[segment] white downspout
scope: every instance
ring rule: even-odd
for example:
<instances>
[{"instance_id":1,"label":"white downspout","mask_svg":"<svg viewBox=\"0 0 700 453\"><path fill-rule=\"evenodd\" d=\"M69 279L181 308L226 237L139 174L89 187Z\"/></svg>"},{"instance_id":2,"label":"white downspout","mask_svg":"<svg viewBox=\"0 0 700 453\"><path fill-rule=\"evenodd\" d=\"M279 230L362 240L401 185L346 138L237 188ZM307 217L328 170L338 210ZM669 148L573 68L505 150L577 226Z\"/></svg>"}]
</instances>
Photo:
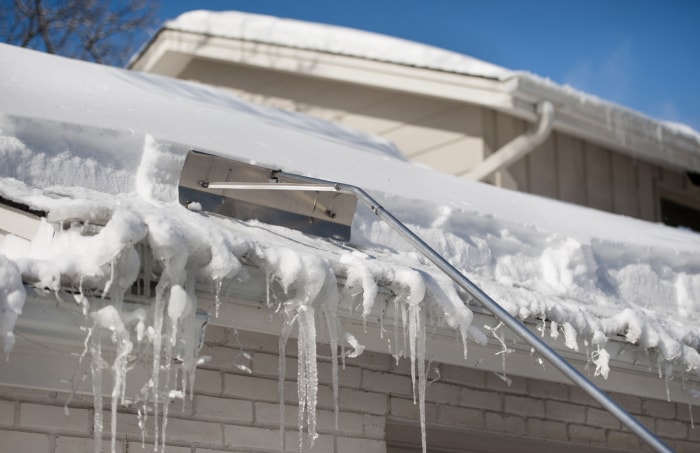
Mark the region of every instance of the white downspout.
<instances>
[{"instance_id":1,"label":"white downspout","mask_svg":"<svg viewBox=\"0 0 700 453\"><path fill-rule=\"evenodd\" d=\"M518 136L503 146L467 173L465 177L469 179L481 181L498 171L502 170L529 153L546 140L551 132L554 116L554 107L552 103L547 101L538 104L537 110L540 116L536 128Z\"/></svg>"}]
</instances>

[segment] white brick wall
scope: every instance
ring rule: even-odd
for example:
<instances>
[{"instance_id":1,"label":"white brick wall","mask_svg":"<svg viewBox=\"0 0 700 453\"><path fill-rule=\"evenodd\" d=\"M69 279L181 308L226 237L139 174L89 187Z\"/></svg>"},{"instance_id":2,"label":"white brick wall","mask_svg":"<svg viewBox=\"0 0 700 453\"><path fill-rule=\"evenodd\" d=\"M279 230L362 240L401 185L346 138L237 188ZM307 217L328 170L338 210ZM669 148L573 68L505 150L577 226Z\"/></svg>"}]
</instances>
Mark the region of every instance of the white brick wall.
<instances>
[{"instance_id":1,"label":"white brick wall","mask_svg":"<svg viewBox=\"0 0 700 453\"><path fill-rule=\"evenodd\" d=\"M228 453L252 450L259 452L277 452L280 444L277 392L277 339L270 336L240 331L237 337L223 328L209 328L205 354L214 357L197 372L194 398L183 413L178 402L170 410L167 451L171 453ZM457 432L469 430L608 447L632 451L642 448L638 439L621 427L620 423L574 387L512 376L513 383L510 387L492 373L448 365L432 364L439 369L440 378L428 386L425 416L430 424ZM418 424L419 414L411 393L410 371L405 361L397 364L387 354L369 353L355 359L348 359L346 368L340 370L339 429L335 427L329 361L321 359L319 365L318 439L312 452L361 453L385 453L385 426L397 422ZM73 399L69 414L63 413L67 394L0 386L0 453L93 453L93 411L91 398L80 396ZM612 397L680 452L700 451L700 429L692 429L689 406L613 393ZM285 386L286 442L288 451L298 451L297 413L295 344L289 343ZM152 451L152 428L147 436L145 448L141 448L141 435L133 410L123 410L118 417L117 452ZM109 451L109 411L105 411L103 451ZM242 372L233 365L237 356L254 371L251 375ZM253 355L253 362L247 362L239 355L241 347ZM694 422L700 422L700 409L692 408Z\"/></svg>"}]
</instances>

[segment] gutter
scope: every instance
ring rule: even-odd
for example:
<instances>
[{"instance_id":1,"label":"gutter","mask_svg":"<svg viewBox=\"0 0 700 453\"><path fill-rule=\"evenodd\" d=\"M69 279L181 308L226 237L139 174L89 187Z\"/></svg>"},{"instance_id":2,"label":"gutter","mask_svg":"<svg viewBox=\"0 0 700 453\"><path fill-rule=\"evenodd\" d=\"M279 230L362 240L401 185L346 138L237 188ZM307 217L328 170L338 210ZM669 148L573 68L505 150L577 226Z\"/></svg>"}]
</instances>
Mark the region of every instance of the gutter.
<instances>
[{"instance_id":1,"label":"gutter","mask_svg":"<svg viewBox=\"0 0 700 453\"><path fill-rule=\"evenodd\" d=\"M554 107L552 103L548 101L544 101L537 105L537 111L539 115L539 120L537 126L529 131L516 137L468 172L465 177L472 180L483 181L495 173L506 168L515 162L521 159L531 152L546 140L549 136L551 132L554 120Z\"/></svg>"}]
</instances>

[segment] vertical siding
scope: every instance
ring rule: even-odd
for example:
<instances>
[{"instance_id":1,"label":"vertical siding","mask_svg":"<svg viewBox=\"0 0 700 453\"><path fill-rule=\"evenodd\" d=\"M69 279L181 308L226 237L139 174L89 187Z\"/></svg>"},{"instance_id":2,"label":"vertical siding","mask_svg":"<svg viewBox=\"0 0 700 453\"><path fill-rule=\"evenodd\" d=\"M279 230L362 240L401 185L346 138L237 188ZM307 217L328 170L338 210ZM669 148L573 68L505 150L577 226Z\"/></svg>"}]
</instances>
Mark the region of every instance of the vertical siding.
<instances>
[{"instance_id":1,"label":"vertical siding","mask_svg":"<svg viewBox=\"0 0 700 453\"><path fill-rule=\"evenodd\" d=\"M636 167L637 185L637 198L639 218L649 221L657 221L660 217L657 207L657 201L658 196L656 188L656 184L660 171L657 167L645 162L638 162Z\"/></svg>"},{"instance_id":2,"label":"vertical siding","mask_svg":"<svg viewBox=\"0 0 700 453\"><path fill-rule=\"evenodd\" d=\"M612 198L612 180L610 160L610 152L597 145L589 143L585 143L585 160L584 160L586 176L586 201L588 206L598 209L608 211L612 211L613 207Z\"/></svg>"},{"instance_id":3,"label":"vertical siding","mask_svg":"<svg viewBox=\"0 0 700 453\"><path fill-rule=\"evenodd\" d=\"M527 128L525 122L511 116L498 113L495 116L495 128L496 134L495 143L496 145L494 151L499 149L516 137L522 134ZM521 160L512 164L508 168L501 172L501 186L507 188L515 190L525 191L529 191L528 176L528 168L525 160Z\"/></svg>"},{"instance_id":4,"label":"vertical siding","mask_svg":"<svg viewBox=\"0 0 700 453\"><path fill-rule=\"evenodd\" d=\"M584 145L582 141L563 134L556 133L557 152L558 198L565 201L581 205L586 205L586 169L584 155Z\"/></svg>"},{"instance_id":5,"label":"vertical siding","mask_svg":"<svg viewBox=\"0 0 700 453\"><path fill-rule=\"evenodd\" d=\"M629 216L638 217L639 215L638 204L636 199L637 193L636 162L631 158L618 153L611 153L612 177L613 212Z\"/></svg>"},{"instance_id":6,"label":"vertical siding","mask_svg":"<svg viewBox=\"0 0 700 453\"><path fill-rule=\"evenodd\" d=\"M382 136L392 141L409 157L444 172L462 176L485 158L530 128L532 124L500 112L468 104L293 74L195 58L179 77L226 88L251 101L305 113L350 127ZM545 142L528 156L493 176L489 182L502 187L536 194L590 207L652 221L660 221L659 199L660 193L673 193L677 199L687 199L690 204L700 204L700 189L692 186L683 172L665 169L559 132L553 132Z\"/></svg>"},{"instance_id":7,"label":"vertical siding","mask_svg":"<svg viewBox=\"0 0 700 453\"><path fill-rule=\"evenodd\" d=\"M532 193L552 198L557 198L558 194L557 179L558 181L557 168L557 154L555 148L555 137L551 135L546 141L526 157L530 179L529 188Z\"/></svg>"}]
</instances>

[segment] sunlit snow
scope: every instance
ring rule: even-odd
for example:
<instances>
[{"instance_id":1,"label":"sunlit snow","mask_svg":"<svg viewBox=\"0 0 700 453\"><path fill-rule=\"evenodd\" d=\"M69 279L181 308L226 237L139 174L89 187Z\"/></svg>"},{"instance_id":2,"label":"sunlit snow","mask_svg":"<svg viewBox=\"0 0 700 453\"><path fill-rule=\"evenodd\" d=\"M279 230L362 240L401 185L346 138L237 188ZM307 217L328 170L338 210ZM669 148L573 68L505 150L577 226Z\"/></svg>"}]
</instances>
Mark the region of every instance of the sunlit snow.
<instances>
[{"instance_id":1,"label":"sunlit snow","mask_svg":"<svg viewBox=\"0 0 700 453\"><path fill-rule=\"evenodd\" d=\"M350 356L362 353L362 339L346 335L335 313L342 304L371 322L385 322L371 317L380 287L394 294L386 310L398 324L382 332L394 356L408 358L422 421L426 379L426 323L438 322L460 333L466 357L468 341L485 342L486 334L473 321L472 305L458 289L367 210L358 210L348 245L309 237L285 228L215 217L177 204L177 183L187 150L195 148L228 157L364 187L515 317L549 320L553 339L562 332L566 345L576 350L582 340L594 345L595 374L611 373L606 342L617 335L658 353L668 376L669 364L691 372L699 367L700 238L697 234L460 180L394 157L397 151L385 142L308 117L254 106L228 94L202 86L59 58L0 45L0 94L0 197L49 213L32 242L10 235L0 244L0 327L5 349L11 350L13 325L24 300L24 284L54 292L69 291L85 311L95 399L95 432L98 439L103 430L101 375L113 375L112 409L127 403L123 383L135 359L150 360L150 381L128 401L139 406L139 424L164 447L170 398L188 398L198 363L193 328L197 307L196 282L209 282L215 287L246 279L245 265L257 267L268 274L270 311L284 318L280 339L280 395L284 390L284 349L294 331L298 345L299 424L312 441L316 435L317 339L323 331L333 353L334 394L337 402L338 349L351 346ZM147 309L127 310L121 303L141 274L148 281L153 278L155 292ZM107 342L118 351L108 364L101 350ZM499 327L491 326L493 336L500 339ZM89 304L83 294L99 297ZM109 420L114 433L115 411ZM504 342L503 359L510 352Z\"/></svg>"}]
</instances>

